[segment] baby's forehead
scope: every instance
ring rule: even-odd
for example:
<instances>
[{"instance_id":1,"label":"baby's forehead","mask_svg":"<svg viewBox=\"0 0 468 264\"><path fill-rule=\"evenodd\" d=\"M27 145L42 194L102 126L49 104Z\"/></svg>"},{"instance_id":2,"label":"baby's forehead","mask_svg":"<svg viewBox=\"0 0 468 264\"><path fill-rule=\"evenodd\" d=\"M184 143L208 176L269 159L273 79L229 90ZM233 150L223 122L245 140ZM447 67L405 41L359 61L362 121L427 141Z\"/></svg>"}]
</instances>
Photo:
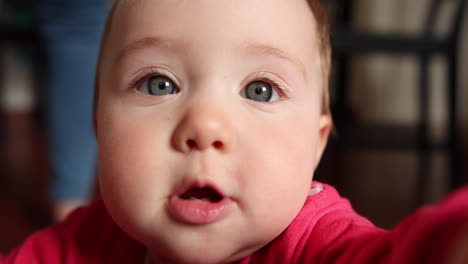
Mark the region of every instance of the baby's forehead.
<instances>
[{"instance_id":1,"label":"baby's forehead","mask_svg":"<svg viewBox=\"0 0 468 264\"><path fill-rule=\"evenodd\" d=\"M314 74L319 70L321 62L314 17L304 0L216 0L118 0L113 8L104 39L100 65L103 70L98 74L111 73L116 64L128 50L139 50L138 47L169 47L173 49L160 49L161 52L172 52L198 54L202 54L199 49L209 49L213 57L222 53L232 53L241 51L245 54L249 52L255 55L267 55L289 62L302 72L303 76ZM218 56L219 63L226 62L226 57Z\"/></svg>"},{"instance_id":2,"label":"baby's forehead","mask_svg":"<svg viewBox=\"0 0 468 264\"><path fill-rule=\"evenodd\" d=\"M317 40L315 26L315 21L304 0L239 0L235 1L229 0L181 0L177 1L171 0L118 0L111 16L110 28L106 34L111 34L112 41L108 44L116 45L122 48L137 40L150 36L156 37L165 36L170 36L180 41L190 42L202 37L208 46L218 37L223 38L226 44L236 44L227 42L237 41L237 46L250 42L270 43L274 46L291 46L287 48L296 48L313 47ZM230 34L218 34L224 31Z\"/></svg>"}]
</instances>

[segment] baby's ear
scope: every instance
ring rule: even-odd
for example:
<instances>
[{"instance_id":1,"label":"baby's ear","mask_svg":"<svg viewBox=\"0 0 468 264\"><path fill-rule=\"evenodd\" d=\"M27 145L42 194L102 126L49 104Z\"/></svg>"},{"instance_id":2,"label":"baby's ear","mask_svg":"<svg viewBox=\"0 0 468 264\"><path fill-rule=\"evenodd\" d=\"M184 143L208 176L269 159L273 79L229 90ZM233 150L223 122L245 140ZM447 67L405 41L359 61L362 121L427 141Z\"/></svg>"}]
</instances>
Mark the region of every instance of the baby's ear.
<instances>
[{"instance_id":1,"label":"baby's ear","mask_svg":"<svg viewBox=\"0 0 468 264\"><path fill-rule=\"evenodd\" d=\"M325 114L320 115L319 126L319 141L317 146L316 159L317 164L318 164L322 156L326 146L327 145L330 132L332 125L332 121L330 116Z\"/></svg>"}]
</instances>

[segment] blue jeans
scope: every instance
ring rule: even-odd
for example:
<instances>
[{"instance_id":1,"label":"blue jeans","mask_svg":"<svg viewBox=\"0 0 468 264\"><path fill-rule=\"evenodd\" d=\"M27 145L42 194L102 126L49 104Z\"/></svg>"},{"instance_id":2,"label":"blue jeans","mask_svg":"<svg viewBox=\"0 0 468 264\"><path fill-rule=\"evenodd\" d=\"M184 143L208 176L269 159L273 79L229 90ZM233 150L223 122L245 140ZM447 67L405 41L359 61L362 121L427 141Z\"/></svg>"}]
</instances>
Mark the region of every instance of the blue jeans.
<instances>
[{"instance_id":1,"label":"blue jeans","mask_svg":"<svg viewBox=\"0 0 468 264\"><path fill-rule=\"evenodd\" d=\"M49 146L51 167L52 171L50 189L50 198L55 201L76 200L87 200L95 183L96 165L96 144L92 123L92 107L95 71L101 35L107 12L107 8L104 0L42 0L37 3L36 11L39 29L42 34L45 46L47 74L45 87L46 91L47 108L46 112L48 124Z\"/></svg>"}]
</instances>

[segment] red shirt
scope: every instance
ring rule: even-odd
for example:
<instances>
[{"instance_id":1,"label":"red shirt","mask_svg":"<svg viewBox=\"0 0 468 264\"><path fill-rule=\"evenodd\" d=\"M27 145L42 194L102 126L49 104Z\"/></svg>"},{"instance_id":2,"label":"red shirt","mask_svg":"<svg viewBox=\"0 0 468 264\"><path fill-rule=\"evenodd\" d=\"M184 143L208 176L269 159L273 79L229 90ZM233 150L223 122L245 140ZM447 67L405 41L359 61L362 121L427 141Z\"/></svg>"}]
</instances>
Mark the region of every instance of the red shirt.
<instances>
[{"instance_id":1,"label":"red shirt","mask_svg":"<svg viewBox=\"0 0 468 264\"><path fill-rule=\"evenodd\" d=\"M340 197L334 188L324 184L324 190L308 198L302 210L290 225L280 236L260 250L241 260L240 263L369 263L445 263L446 256L468 221L468 186L452 194L436 205L422 208L403 221L393 230L381 230L353 211L348 201ZM65 221L33 234L18 248L0 259L1 264L70 263L144 263L145 247L125 234L113 221L108 214L102 202L97 202L87 207L76 210Z\"/></svg>"}]
</instances>

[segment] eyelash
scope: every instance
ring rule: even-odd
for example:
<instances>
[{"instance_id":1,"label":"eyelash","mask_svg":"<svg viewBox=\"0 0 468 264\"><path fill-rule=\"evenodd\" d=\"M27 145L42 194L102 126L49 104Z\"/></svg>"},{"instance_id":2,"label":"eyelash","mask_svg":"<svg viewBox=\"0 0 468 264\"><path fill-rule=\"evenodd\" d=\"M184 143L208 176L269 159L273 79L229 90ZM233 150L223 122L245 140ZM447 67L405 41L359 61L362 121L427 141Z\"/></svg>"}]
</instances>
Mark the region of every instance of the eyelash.
<instances>
[{"instance_id":1,"label":"eyelash","mask_svg":"<svg viewBox=\"0 0 468 264\"><path fill-rule=\"evenodd\" d=\"M172 77L166 75L169 75L167 74L155 69L144 69L142 73L143 74L140 74L130 82L129 87L131 89L136 89L140 86L147 80L154 76L161 75L165 76L172 80L174 84L178 85L174 82Z\"/></svg>"},{"instance_id":2,"label":"eyelash","mask_svg":"<svg viewBox=\"0 0 468 264\"><path fill-rule=\"evenodd\" d=\"M167 76L167 74L155 69L145 69L142 74L141 74L129 83L129 88L134 89L138 88L141 85L147 80L154 76L159 75L163 75L169 78L177 85L174 81L172 77ZM287 90L278 82L264 75L264 73L260 73L260 74L254 77L253 80L249 81L249 83L256 81L263 81L267 83L268 83L274 87L280 95L280 100L285 98L288 99L289 97ZM142 75L144 76L140 77L138 77Z\"/></svg>"}]
</instances>

